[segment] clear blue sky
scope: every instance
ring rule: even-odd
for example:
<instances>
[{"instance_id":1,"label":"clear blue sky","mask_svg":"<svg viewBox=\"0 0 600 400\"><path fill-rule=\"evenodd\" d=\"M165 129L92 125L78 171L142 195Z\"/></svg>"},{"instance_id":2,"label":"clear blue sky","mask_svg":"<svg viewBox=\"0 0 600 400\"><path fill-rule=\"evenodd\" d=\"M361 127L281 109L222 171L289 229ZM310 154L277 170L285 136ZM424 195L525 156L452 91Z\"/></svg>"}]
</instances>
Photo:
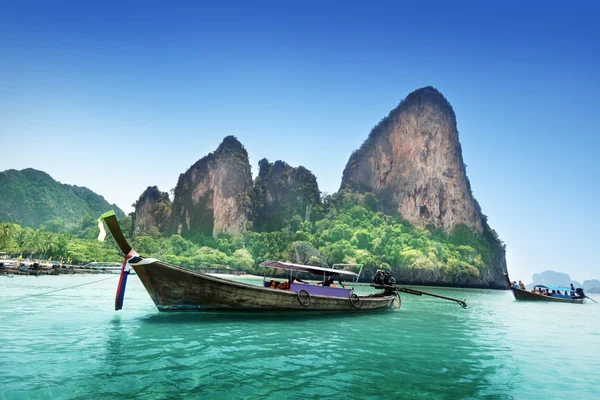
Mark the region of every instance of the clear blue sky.
<instances>
[{"instance_id":1,"label":"clear blue sky","mask_svg":"<svg viewBox=\"0 0 600 400\"><path fill-rule=\"evenodd\" d=\"M31 167L45 171L61 182L87 186L127 211L147 186L156 185L165 192L174 187L179 174L216 147L225 135L235 134L248 150L255 174L260 158L281 159L294 166L303 165L316 174L322 192L336 192L348 156L364 141L372 127L413 90L430 84L440 90L455 108L467 171L475 195L492 225L507 244L509 269L513 278L529 281L532 274L549 268L568 273L575 279L600 278L598 242L600 165L599 156L600 31L595 2L454 2L249 2L151 2L12 1L0 3L0 170Z\"/></svg>"}]
</instances>

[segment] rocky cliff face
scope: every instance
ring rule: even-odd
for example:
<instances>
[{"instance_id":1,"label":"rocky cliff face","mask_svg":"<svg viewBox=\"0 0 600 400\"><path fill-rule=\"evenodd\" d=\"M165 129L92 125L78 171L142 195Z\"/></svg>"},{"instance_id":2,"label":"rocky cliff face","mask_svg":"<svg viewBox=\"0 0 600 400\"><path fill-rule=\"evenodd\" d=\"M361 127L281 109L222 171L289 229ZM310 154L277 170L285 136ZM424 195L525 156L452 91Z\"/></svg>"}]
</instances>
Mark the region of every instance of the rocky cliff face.
<instances>
[{"instance_id":1,"label":"rocky cliff face","mask_svg":"<svg viewBox=\"0 0 600 400\"><path fill-rule=\"evenodd\" d=\"M534 273L532 277L532 282L529 286L537 285L541 285L562 286L569 287L571 283L576 287L582 287L581 283L570 278L569 274L550 270L547 270L540 273Z\"/></svg>"},{"instance_id":2,"label":"rocky cliff face","mask_svg":"<svg viewBox=\"0 0 600 400\"><path fill-rule=\"evenodd\" d=\"M412 224L420 226L434 226L448 232L462 223L485 237L493 249L491 256L493 264L479 280L489 282L491 286L506 286L502 275L506 270L505 251L495 232L489 227L477 201L473 197L463 161L454 111L442 94L432 87L425 87L411 93L372 130L368 138L359 149L352 154L343 172L342 188L358 192L374 192L386 212L396 211ZM426 276L407 279L422 282L429 281ZM443 276L432 276L431 280L438 283L444 280Z\"/></svg>"},{"instance_id":3,"label":"rocky cliff face","mask_svg":"<svg viewBox=\"0 0 600 400\"><path fill-rule=\"evenodd\" d=\"M180 176L176 185L171 216L171 231L186 236L190 236L198 233L216 236L222 233L231 234L237 234L247 229L251 218L251 206L252 184L251 170L247 152L238 140L232 136L227 136L219 146L216 151L199 160Z\"/></svg>"},{"instance_id":4,"label":"rocky cliff face","mask_svg":"<svg viewBox=\"0 0 600 400\"><path fill-rule=\"evenodd\" d=\"M320 203L320 193L316 178L310 171L301 166L294 168L281 160L271 164L265 158L259 162L259 173L254 184L253 212L254 220L254 230L260 232L267 232L276 231L286 226L294 215L298 215L304 220L310 220L311 208Z\"/></svg>"},{"instance_id":5,"label":"rocky cliff face","mask_svg":"<svg viewBox=\"0 0 600 400\"><path fill-rule=\"evenodd\" d=\"M480 213L471 192L463 161L454 112L442 94L432 87L426 87L409 94L406 99L374 128L366 142L351 157L343 173L342 188L346 188L375 193L386 209L400 212L403 217L413 224L424 226L430 224L447 230L458 224L463 223L481 232L483 228Z\"/></svg>"},{"instance_id":6,"label":"rocky cliff face","mask_svg":"<svg viewBox=\"0 0 600 400\"><path fill-rule=\"evenodd\" d=\"M134 236L141 235L156 230L159 232L165 232L171 215L171 210L172 204L166 192L160 192L155 185L146 189L135 204L135 210L133 217Z\"/></svg>"}]
</instances>

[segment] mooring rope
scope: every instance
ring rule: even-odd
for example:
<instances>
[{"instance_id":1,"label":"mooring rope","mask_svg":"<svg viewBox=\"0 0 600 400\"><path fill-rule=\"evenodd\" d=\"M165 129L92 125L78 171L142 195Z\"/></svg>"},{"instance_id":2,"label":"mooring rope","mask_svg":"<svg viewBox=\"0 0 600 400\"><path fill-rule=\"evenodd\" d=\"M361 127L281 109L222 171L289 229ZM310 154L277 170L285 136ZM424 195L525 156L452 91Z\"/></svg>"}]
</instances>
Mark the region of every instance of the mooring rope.
<instances>
[{"instance_id":1,"label":"mooring rope","mask_svg":"<svg viewBox=\"0 0 600 400\"><path fill-rule=\"evenodd\" d=\"M36 294L25 296L5 301L8 302L26 299L28 298L40 296L48 294L65 290L71 289L82 286L91 284L96 283L110 279L113 279L120 276L118 275L113 275L111 277L95 281L85 283L68 287L64 288Z\"/></svg>"}]
</instances>

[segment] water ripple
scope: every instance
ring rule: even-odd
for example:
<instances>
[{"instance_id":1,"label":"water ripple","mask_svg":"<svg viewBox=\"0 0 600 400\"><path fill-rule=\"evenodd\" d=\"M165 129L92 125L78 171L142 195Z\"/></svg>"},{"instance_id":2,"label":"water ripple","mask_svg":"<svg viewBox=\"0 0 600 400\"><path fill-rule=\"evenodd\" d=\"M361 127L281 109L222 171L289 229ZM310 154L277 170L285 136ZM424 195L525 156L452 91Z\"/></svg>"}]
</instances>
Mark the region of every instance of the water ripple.
<instances>
[{"instance_id":1,"label":"water ripple","mask_svg":"<svg viewBox=\"0 0 600 400\"><path fill-rule=\"evenodd\" d=\"M510 293L476 290L431 289L445 295L467 299L470 308L464 310L452 303L426 298L404 296L402 310L365 315L323 314L304 315L279 313L254 315L234 314L158 313L138 280L132 279L127 290L124 311L113 312L113 299L116 281L109 281L43 296L6 303L0 311L2 343L0 350L0 368L3 372L0 399L30 398L74 399L132 397L144 399L195 398L300 398L343 399L418 398L439 399L474 398L570 397L573 392L586 399L596 397L594 383L600 366L599 333L593 328L600 315L597 305L542 304L515 302ZM0 281L0 298L9 299L84 283L98 277L17 277Z\"/></svg>"}]
</instances>

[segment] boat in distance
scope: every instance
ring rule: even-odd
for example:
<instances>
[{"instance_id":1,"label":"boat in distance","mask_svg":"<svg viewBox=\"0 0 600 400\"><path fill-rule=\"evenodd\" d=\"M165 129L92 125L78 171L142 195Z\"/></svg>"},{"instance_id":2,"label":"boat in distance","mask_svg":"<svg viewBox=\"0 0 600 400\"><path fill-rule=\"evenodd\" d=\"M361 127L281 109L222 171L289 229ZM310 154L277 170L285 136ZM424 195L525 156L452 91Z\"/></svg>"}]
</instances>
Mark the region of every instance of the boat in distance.
<instances>
[{"instance_id":1,"label":"boat in distance","mask_svg":"<svg viewBox=\"0 0 600 400\"><path fill-rule=\"evenodd\" d=\"M581 304L584 303L587 297L581 288L577 288L571 295L566 293L570 293L570 289L565 287L561 288L553 288L552 286L540 285L535 285L532 292L528 290L518 287L509 281L508 274L505 274L511 290L516 300L533 301L540 301L555 302ZM558 294L562 289L564 294Z\"/></svg>"},{"instance_id":2,"label":"boat in distance","mask_svg":"<svg viewBox=\"0 0 600 400\"><path fill-rule=\"evenodd\" d=\"M260 286L233 281L172 265L155 259L140 257L131 247L123 235L113 211L101 216L118 245L126 256L123 265L115 303L115 309L121 309L127 276L131 270L135 271L159 311L328 311L359 312L380 310L400 305L400 294L395 288L386 288L381 292L368 295L355 295L354 290L343 287L342 277L353 277L357 282L359 273L342 270L273 261L263 263L264 267L290 271L290 279L283 282L269 281ZM292 276L300 272L307 272L324 278L320 285L310 284ZM334 282L334 277L341 284L339 288Z\"/></svg>"},{"instance_id":3,"label":"boat in distance","mask_svg":"<svg viewBox=\"0 0 600 400\"><path fill-rule=\"evenodd\" d=\"M520 288L512 287L511 289L516 300L548 301L553 302L573 303L580 304L585 302L585 298L581 297L575 297L568 295L562 295L544 294L538 291L534 292L526 290ZM533 290L540 289L552 289L544 285L536 285Z\"/></svg>"}]
</instances>

